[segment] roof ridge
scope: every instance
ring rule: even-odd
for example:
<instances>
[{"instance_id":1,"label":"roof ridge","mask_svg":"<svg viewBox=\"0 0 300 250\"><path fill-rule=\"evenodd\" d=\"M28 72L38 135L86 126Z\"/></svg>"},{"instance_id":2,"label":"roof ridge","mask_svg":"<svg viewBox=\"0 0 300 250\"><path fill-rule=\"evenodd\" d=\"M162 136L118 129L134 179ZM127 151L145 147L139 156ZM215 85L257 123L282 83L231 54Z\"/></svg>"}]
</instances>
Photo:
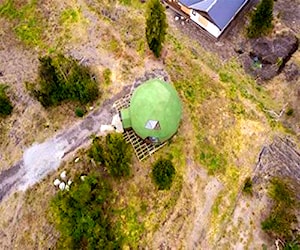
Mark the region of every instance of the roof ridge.
<instances>
[{"instance_id":1,"label":"roof ridge","mask_svg":"<svg viewBox=\"0 0 300 250\"><path fill-rule=\"evenodd\" d=\"M210 11L211 8L216 4L218 0L214 0L214 1L209 7L207 10L207 12Z\"/></svg>"}]
</instances>

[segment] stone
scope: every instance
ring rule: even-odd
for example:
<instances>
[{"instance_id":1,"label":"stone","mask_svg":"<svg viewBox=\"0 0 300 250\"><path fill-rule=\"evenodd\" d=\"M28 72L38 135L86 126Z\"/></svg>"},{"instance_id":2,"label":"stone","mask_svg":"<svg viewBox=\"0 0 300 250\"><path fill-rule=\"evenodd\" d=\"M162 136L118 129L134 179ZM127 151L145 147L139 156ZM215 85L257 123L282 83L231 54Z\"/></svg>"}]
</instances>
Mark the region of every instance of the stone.
<instances>
[{"instance_id":1,"label":"stone","mask_svg":"<svg viewBox=\"0 0 300 250\"><path fill-rule=\"evenodd\" d=\"M53 183L55 187L56 186L60 186L58 185L62 182L58 179L55 179Z\"/></svg>"},{"instance_id":2,"label":"stone","mask_svg":"<svg viewBox=\"0 0 300 250\"><path fill-rule=\"evenodd\" d=\"M299 77L300 73L300 69L299 68L295 63L292 63L288 65L287 64L284 70L284 73L287 81L291 82L293 81L297 81Z\"/></svg>"},{"instance_id":3,"label":"stone","mask_svg":"<svg viewBox=\"0 0 300 250\"><path fill-rule=\"evenodd\" d=\"M62 171L60 175L61 179L65 180L66 178L66 171L63 171L63 173Z\"/></svg>"},{"instance_id":4,"label":"stone","mask_svg":"<svg viewBox=\"0 0 300 250\"><path fill-rule=\"evenodd\" d=\"M64 182L61 182L59 185L59 189L63 191L65 189L66 185Z\"/></svg>"},{"instance_id":5,"label":"stone","mask_svg":"<svg viewBox=\"0 0 300 250\"><path fill-rule=\"evenodd\" d=\"M251 44L251 48L249 52L248 56L244 57L243 63L246 72L262 80L270 80L281 72L292 55L298 48L298 39L294 34L290 33L283 33L276 35L273 39L262 37L252 40ZM256 67L259 61L260 67Z\"/></svg>"}]
</instances>

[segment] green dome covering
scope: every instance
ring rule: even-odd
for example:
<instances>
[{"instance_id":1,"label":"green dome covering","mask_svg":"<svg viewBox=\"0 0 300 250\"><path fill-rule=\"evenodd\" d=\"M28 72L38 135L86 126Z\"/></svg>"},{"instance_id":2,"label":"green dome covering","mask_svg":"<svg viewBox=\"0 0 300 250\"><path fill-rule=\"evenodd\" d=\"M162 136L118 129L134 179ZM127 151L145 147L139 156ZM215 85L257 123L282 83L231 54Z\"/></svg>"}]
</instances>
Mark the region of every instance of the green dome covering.
<instances>
[{"instance_id":1,"label":"green dome covering","mask_svg":"<svg viewBox=\"0 0 300 250\"><path fill-rule=\"evenodd\" d=\"M143 139L149 138L154 143L161 143L167 140L175 134L178 128L180 122L182 111L182 106L178 94L172 85L158 79L154 79L148 81L141 85L135 90L131 99L129 108L121 111L121 117L123 126L125 129L130 127Z\"/></svg>"}]
</instances>

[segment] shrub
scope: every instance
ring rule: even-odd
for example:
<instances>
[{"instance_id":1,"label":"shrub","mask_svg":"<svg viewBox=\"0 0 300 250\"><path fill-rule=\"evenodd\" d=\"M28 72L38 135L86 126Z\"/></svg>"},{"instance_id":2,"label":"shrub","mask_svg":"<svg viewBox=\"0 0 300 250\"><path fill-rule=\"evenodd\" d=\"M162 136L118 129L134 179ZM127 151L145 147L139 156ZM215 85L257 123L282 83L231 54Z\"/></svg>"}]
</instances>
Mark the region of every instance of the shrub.
<instances>
[{"instance_id":1,"label":"shrub","mask_svg":"<svg viewBox=\"0 0 300 250\"><path fill-rule=\"evenodd\" d=\"M72 184L69 191L59 191L52 200L50 206L50 210L51 218L56 225L56 227L60 233L60 238L58 242L58 249L115 249L119 247L119 243L115 240L116 238L110 225L108 217L109 207L112 192L111 188L105 180L98 174L94 173L87 176L83 182L78 176Z\"/></svg>"},{"instance_id":2,"label":"shrub","mask_svg":"<svg viewBox=\"0 0 300 250\"><path fill-rule=\"evenodd\" d=\"M85 110L79 107L78 106L75 110L75 112L76 116L81 117L83 117L86 112Z\"/></svg>"},{"instance_id":3,"label":"shrub","mask_svg":"<svg viewBox=\"0 0 300 250\"><path fill-rule=\"evenodd\" d=\"M89 156L99 163L104 165L110 174L114 177L129 176L131 171L131 166L132 152L130 147L125 141L122 134L115 133L113 134L108 134L104 140L97 137L94 140L89 152Z\"/></svg>"},{"instance_id":4,"label":"shrub","mask_svg":"<svg viewBox=\"0 0 300 250\"><path fill-rule=\"evenodd\" d=\"M252 189L253 185L252 181L250 177L247 177L245 180L244 184L243 191L245 194L249 194L252 195Z\"/></svg>"},{"instance_id":5,"label":"shrub","mask_svg":"<svg viewBox=\"0 0 300 250\"><path fill-rule=\"evenodd\" d=\"M63 100L77 101L83 104L85 104L94 100L99 96L99 90L96 82L92 79L88 68L79 64L75 59L67 58L60 54L54 57L47 56L39 58L40 63L39 70L38 88L34 88L31 90L36 98L40 101L43 106L46 107L60 104Z\"/></svg>"},{"instance_id":6,"label":"shrub","mask_svg":"<svg viewBox=\"0 0 300 250\"><path fill-rule=\"evenodd\" d=\"M292 116L294 112L293 108L289 108L286 113L287 116Z\"/></svg>"},{"instance_id":7,"label":"shrub","mask_svg":"<svg viewBox=\"0 0 300 250\"><path fill-rule=\"evenodd\" d=\"M273 11L274 0L261 0L261 1L258 5L256 11L252 14L249 27L247 29L247 34L249 38L253 38L261 36L266 34L272 29Z\"/></svg>"},{"instance_id":8,"label":"shrub","mask_svg":"<svg viewBox=\"0 0 300 250\"><path fill-rule=\"evenodd\" d=\"M0 116L4 116L3 117L10 115L13 109L13 107L8 96L7 96L5 91L7 87L6 85L0 84Z\"/></svg>"},{"instance_id":9,"label":"shrub","mask_svg":"<svg viewBox=\"0 0 300 250\"><path fill-rule=\"evenodd\" d=\"M150 50L152 50L155 56L158 57L160 56L162 48L162 44L163 44L165 40L166 30L167 28L166 15L164 11L164 7L162 5L159 0L151 0L148 5L147 7L146 20L146 37Z\"/></svg>"},{"instance_id":10,"label":"shrub","mask_svg":"<svg viewBox=\"0 0 300 250\"><path fill-rule=\"evenodd\" d=\"M160 158L159 160L154 163L152 170L152 178L154 182L158 187L159 190L166 190L170 189L175 173L175 169L171 161L167 159L164 159Z\"/></svg>"},{"instance_id":11,"label":"shrub","mask_svg":"<svg viewBox=\"0 0 300 250\"><path fill-rule=\"evenodd\" d=\"M110 69L108 68L106 68L103 72L103 76L105 85L110 85L112 82L111 77L112 73Z\"/></svg>"},{"instance_id":12,"label":"shrub","mask_svg":"<svg viewBox=\"0 0 300 250\"><path fill-rule=\"evenodd\" d=\"M288 241L293 238L293 224L297 223L297 218L294 213L295 205L295 195L288 184L282 180L275 178L271 180L269 192L269 196L274 200L274 204L267 218L261 223L262 229L276 238L279 238Z\"/></svg>"}]
</instances>

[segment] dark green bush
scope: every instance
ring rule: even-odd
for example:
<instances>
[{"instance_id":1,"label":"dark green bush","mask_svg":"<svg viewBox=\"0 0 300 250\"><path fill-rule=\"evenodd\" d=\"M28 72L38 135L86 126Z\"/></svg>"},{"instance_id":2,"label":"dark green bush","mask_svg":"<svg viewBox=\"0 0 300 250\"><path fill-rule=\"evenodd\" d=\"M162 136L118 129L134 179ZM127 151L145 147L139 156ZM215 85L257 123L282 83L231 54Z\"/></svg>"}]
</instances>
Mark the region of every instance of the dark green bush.
<instances>
[{"instance_id":1,"label":"dark green bush","mask_svg":"<svg viewBox=\"0 0 300 250\"><path fill-rule=\"evenodd\" d=\"M94 140L89 152L89 156L101 164L104 164L109 173L114 177L129 176L131 171L131 166L132 152L130 147L125 141L122 134L114 133L112 134L108 134L104 140L101 138L96 137Z\"/></svg>"},{"instance_id":2,"label":"dark green bush","mask_svg":"<svg viewBox=\"0 0 300 250\"><path fill-rule=\"evenodd\" d=\"M261 0L253 14L252 14L249 27L247 29L247 34L249 38L253 38L261 36L266 34L272 29L273 11L274 0Z\"/></svg>"},{"instance_id":3,"label":"dark green bush","mask_svg":"<svg viewBox=\"0 0 300 250\"><path fill-rule=\"evenodd\" d=\"M248 194L252 195L252 189L253 185L252 181L250 177L247 177L244 182L243 192L246 194Z\"/></svg>"},{"instance_id":4,"label":"dark green bush","mask_svg":"<svg viewBox=\"0 0 300 250\"><path fill-rule=\"evenodd\" d=\"M54 57L46 56L40 58L38 87L31 90L36 98L40 101L43 106L46 107L60 104L63 100L77 101L83 104L93 101L99 96L99 90L96 82L92 79L88 68L79 64L75 59L67 58L60 54Z\"/></svg>"},{"instance_id":5,"label":"dark green bush","mask_svg":"<svg viewBox=\"0 0 300 250\"><path fill-rule=\"evenodd\" d=\"M52 221L56 224L56 227L60 233L60 237L58 243L58 249L118 249L119 245L110 224L108 216L110 209L110 203L112 191L110 185L98 174L94 173L89 175L82 181L79 177L75 179L71 186L69 191L59 191L56 196L52 199L50 206L50 213Z\"/></svg>"},{"instance_id":6,"label":"dark green bush","mask_svg":"<svg viewBox=\"0 0 300 250\"><path fill-rule=\"evenodd\" d=\"M154 182L158 187L159 190L167 190L171 188L172 182L175 175L175 169L171 161L167 159L164 159L160 158L159 160L154 163L152 170L152 178Z\"/></svg>"},{"instance_id":7,"label":"dark green bush","mask_svg":"<svg viewBox=\"0 0 300 250\"><path fill-rule=\"evenodd\" d=\"M76 116L81 117L83 117L86 112L83 108L77 107L75 110L75 112Z\"/></svg>"},{"instance_id":8,"label":"dark green bush","mask_svg":"<svg viewBox=\"0 0 300 250\"><path fill-rule=\"evenodd\" d=\"M13 109L13 107L8 96L6 94L5 89L8 87L2 84L0 86L0 116L4 116L3 117L10 115Z\"/></svg>"},{"instance_id":9,"label":"dark green bush","mask_svg":"<svg viewBox=\"0 0 300 250\"><path fill-rule=\"evenodd\" d=\"M289 108L286 113L287 116L292 116L294 112L293 108Z\"/></svg>"}]
</instances>

